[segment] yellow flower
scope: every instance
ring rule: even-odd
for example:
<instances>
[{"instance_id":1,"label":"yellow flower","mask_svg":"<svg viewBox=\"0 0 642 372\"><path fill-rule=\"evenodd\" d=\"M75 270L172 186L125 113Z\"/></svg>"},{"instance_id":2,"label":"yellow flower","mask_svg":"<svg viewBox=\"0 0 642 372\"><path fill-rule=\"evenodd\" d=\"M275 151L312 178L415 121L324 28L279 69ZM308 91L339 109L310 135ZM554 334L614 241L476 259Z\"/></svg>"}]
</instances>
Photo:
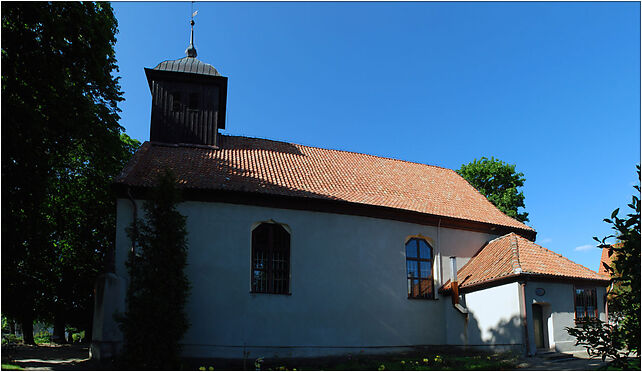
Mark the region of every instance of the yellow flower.
<instances>
[{"instance_id":1,"label":"yellow flower","mask_svg":"<svg viewBox=\"0 0 642 372\"><path fill-rule=\"evenodd\" d=\"M380 371L386 370L385 369L385 365L383 364L381 364L378 369Z\"/></svg>"},{"instance_id":2,"label":"yellow flower","mask_svg":"<svg viewBox=\"0 0 642 372\"><path fill-rule=\"evenodd\" d=\"M203 366L201 367L199 367L199 371L204 371L207 369Z\"/></svg>"},{"instance_id":3,"label":"yellow flower","mask_svg":"<svg viewBox=\"0 0 642 372\"><path fill-rule=\"evenodd\" d=\"M423 361L424 363L428 363L429 359L428 358L424 358Z\"/></svg>"}]
</instances>

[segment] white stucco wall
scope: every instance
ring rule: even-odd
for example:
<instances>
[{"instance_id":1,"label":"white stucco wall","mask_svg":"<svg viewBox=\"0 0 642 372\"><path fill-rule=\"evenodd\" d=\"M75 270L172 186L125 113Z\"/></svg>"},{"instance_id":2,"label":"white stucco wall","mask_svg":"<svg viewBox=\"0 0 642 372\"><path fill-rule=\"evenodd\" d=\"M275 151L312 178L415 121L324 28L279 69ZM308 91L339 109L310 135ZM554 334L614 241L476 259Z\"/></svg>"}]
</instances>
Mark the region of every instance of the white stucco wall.
<instances>
[{"instance_id":1,"label":"white stucco wall","mask_svg":"<svg viewBox=\"0 0 642 372\"><path fill-rule=\"evenodd\" d=\"M444 301L450 303L449 297L432 300L411 300L407 298L405 251L404 242L408 236L420 234L432 238L435 256L441 256L444 280L449 278L448 256L457 255L460 267L487 241L497 236L487 234L364 217L220 203L185 202L178 209L187 217L189 247L187 272L193 286L188 306L191 324L184 340L186 356L241 358L245 352L247 357L277 355L283 357L350 353L393 351L395 346L446 345L446 323ZM287 225L291 232L291 295L250 294L251 228L256 222L271 220ZM117 250L116 258L117 274L126 278L125 262L130 244L125 232L132 220L132 207L130 201L121 199L118 203ZM442 283L439 264L435 264L435 293Z\"/></svg>"},{"instance_id":2,"label":"white stucco wall","mask_svg":"<svg viewBox=\"0 0 642 372\"><path fill-rule=\"evenodd\" d=\"M522 322L520 316L519 293L519 284L514 282L465 294L465 305L469 312L466 330L466 346L491 346L495 348L520 348L523 342Z\"/></svg>"},{"instance_id":3,"label":"white stucco wall","mask_svg":"<svg viewBox=\"0 0 642 372\"><path fill-rule=\"evenodd\" d=\"M563 352L585 350L583 347L575 346L575 339L569 335L565 328L568 327L575 327L574 304L574 284L570 283L546 282L528 281L525 287L525 298L527 306L527 319L529 330L529 353L534 354L536 350L533 328L532 305L537 304L543 305L544 338L549 349ZM604 303L605 287L598 285L589 285L597 289L597 303L599 316L601 320L606 321ZM537 288L542 288L546 292L540 296L535 293Z\"/></svg>"}]
</instances>

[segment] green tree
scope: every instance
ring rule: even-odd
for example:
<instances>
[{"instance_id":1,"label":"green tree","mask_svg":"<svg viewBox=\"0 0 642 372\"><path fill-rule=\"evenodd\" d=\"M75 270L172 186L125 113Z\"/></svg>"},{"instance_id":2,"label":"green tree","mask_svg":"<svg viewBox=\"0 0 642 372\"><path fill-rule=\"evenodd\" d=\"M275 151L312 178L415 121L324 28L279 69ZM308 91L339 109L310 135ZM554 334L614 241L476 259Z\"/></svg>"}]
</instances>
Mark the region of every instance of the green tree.
<instances>
[{"instance_id":1,"label":"green tree","mask_svg":"<svg viewBox=\"0 0 642 372\"><path fill-rule=\"evenodd\" d=\"M608 248L612 263L608 268L612 278L613 288L610 296L609 310L616 316L618 329L621 334L627 349L638 356L640 352L640 284L641 280L640 225L640 185L635 185L637 193L632 196L632 201L628 206L632 211L623 218L618 218L619 208L614 210L610 218L603 220L611 225L615 233L600 240L594 237L595 240L601 243L600 248ZM611 245L605 241L610 238L615 238L621 244ZM637 166L638 182L640 179L640 166Z\"/></svg>"},{"instance_id":2,"label":"green tree","mask_svg":"<svg viewBox=\"0 0 642 372\"><path fill-rule=\"evenodd\" d=\"M628 206L632 211L623 218L618 217L619 208L613 211L610 218L603 220L611 225L614 233L602 239L594 238L599 244L599 248L608 248L612 261L611 265L605 265L611 276L612 289L608 296L609 316L609 324L605 323L598 320L576 328L569 328L567 332L576 337L576 344L585 346L590 355L600 356L604 360L607 356L614 358L614 363L619 367L627 367L626 357L632 354L640 357L640 284L641 280L640 223L640 185L633 186L638 192L632 196L632 201ZM607 239L615 238L620 244L608 244ZM638 182L640 179L640 166L637 166Z\"/></svg>"},{"instance_id":3,"label":"green tree","mask_svg":"<svg viewBox=\"0 0 642 372\"><path fill-rule=\"evenodd\" d=\"M483 157L479 160L475 159L472 163L464 164L456 171L501 211L507 215L522 222L528 222L528 212L519 212L518 210L525 207L523 192L517 189L524 186L524 174L515 170L515 166L493 158L489 159Z\"/></svg>"},{"instance_id":4,"label":"green tree","mask_svg":"<svg viewBox=\"0 0 642 372\"><path fill-rule=\"evenodd\" d=\"M62 324L69 322L82 323L85 329L90 330L91 295L96 272L101 268L104 254L114 240L115 201L109 190L112 177L117 174L137 146L136 142L121 133L117 104L123 98L118 81L112 74L118 71L114 51L117 23L109 3L73 2L41 2L19 3L2 3L2 244L2 312L22 322L26 343L33 343L32 324L35 318L48 320L63 317Z\"/></svg>"},{"instance_id":5,"label":"green tree","mask_svg":"<svg viewBox=\"0 0 642 372\"><path fill-rule=\"evenodd\" d=\"M120 321L124 337L124 345L122 359L125 368L142 369L180 369L180 341L189 326L185 308L190 286L184 271L187 257L186 218L177 211L176 206L180 201L180 193L176 186L175 177L167 170L157 178L157 186L152 190L150 199L144 203L145 219L134 222L127 233L134 244L135 250L131 252L126 263L130 279L127 295L127 309Z\"/></svg>"},{"instance_id":6,"label":"green tree","mask_svg":"<svg viewBox=\"0 0 642 372\"><path fill-rule=\"evenodd\" d=\"M87 338L91 339L91 326L93 311L93 300L92 296L94 281L105 265L104 258L110 258L109 250L113 248L115 232L115 197L109 189L113 176L119 172L138 146L139 142L130 138L125 134L121 134L120 141L107 158L99 159L99 163L95 164L92 154L86 154L80 149L71 153L63 168L56 170L50 184L50 197L44 209L49 219L52 233L50 239L50 256L53 260L50 264L49 278L45 284L48 299L45 310L50 309L48 318L53 318L54 326L54 335L57 342L64 342L65 327L69 326L86 331Z\"/></svg>"}]
</instances>

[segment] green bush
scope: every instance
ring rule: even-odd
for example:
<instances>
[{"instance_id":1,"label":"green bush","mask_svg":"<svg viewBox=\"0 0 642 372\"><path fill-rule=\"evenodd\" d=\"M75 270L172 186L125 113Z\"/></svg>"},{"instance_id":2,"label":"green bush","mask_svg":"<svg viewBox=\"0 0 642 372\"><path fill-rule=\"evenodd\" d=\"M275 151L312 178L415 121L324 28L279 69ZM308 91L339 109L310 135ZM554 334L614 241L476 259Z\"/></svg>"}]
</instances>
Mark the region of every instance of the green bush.
<instances>
[{"instance_id":1,"label":"green bush","mask_svg":"<svg viewBox=\"0 0 642 372\"><path fill-rule=\"evenodd\" d=\"M73 343L75 343L82 342L85 338L85 331L80 331L82 332L74 333L72 335L72 339Z\"/></svg>"},{"instance_id":2,"label":"green bush","mask_svg":"<svg viewBox=\"0 0 642 372\"><path fill-rule=\"evenodd\" d=\"M2 345L11 344L23 343L23 339L13 334L7 334L2 337Z\"/></svg>"},{"instance_id":3,"label":"green bush","mask_svg":"<svg viewBox=\"0 0 642 372\"><path fill-rule=\"evenodd\" d=\"M51 343L51 337L52 337L50 333L46 331L42 331L34 335L34 341L37 343L35 344Z\"/></svg>"}]
</instances>

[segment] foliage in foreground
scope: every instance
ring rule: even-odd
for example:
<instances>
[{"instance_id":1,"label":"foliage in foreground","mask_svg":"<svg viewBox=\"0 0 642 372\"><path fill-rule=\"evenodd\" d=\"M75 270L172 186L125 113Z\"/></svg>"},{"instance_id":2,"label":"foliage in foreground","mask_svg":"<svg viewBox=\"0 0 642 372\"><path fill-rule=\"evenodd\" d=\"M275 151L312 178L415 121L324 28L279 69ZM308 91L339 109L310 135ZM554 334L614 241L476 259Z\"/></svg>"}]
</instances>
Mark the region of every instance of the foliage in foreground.
<instances>
[{"instance_id":1,"label":"foliage in foreground","mask_svg":"<svg viewBox=\"0 0 642 372\"><path fill-rule=\"evenodd\" d=\"M524 174L515 170L515 165L508 164L498 159L482 157L480 160L474 159L472 163L463 164L457 172L499 209L505 214L522 222L528 222L528 212L518 212L519 208L524 208L524 193L517 188L523 187L525 179Z\"/></svg>"},{"instance_id":2,"label":"foliage in foreground","mask_svg":"<svg viewBox=\"0 0 642 372\"><path fill-rule=\"evenodd\" d=\"M600 243L599 247L609 249L609 255L612 259L612 265L604 265L611 275L612 289L608 297L609 315L609 324L602 322L598 320L586 323L581 327L567 329L570 334L576 337L576 345L581 345L585 347L590 355L602 358L603 362L607 357L613 358L612 366L619 368L625 368L629 362L626 358L632 354L640 356L640 292L641 270L640 263L641 259L640 250L640 185L633 186L638 192L632 196L632 202L627 206L633 211L624 218L618 218L619 208L612 212L611 218L603 220L611 225L615 233L602 239L593 238ZM610 238L616 238L619 244L613 245L605 242ZM638 182L640 179L640 166L637 166Z\"/></svg>"},{"instance_id":3,"label":"foliage in foreground","mask_svg":"<svg viewBox=\"0 0 642 372\"><path fill-rule=\"evenodd\" d=\"M67 325L91 331L94 279L103 267L103 259L114 243L115 229L115 199L108 186L130 157L137 144L123 133L123 129L118 123L118 102L122 101L122 93L115 74L118 70L114 48L116 40L117 22L109 3L75 2L8 2L2 4L2 219L2 314L22 324L26 344L33 344L33 320L41 320L54 323L55 334L64 341L64 330Z\"/></svg>"},{"instance_id":4,"label":"foliage in foreground","mask_svg":"<svg viewBox=\"0 0 642 372\"><path fill-rule=\"evenodd\" d=\"M624 340L620 337L616 327L612 324L603 322L598 319L592 319L584 322L581 326L573 328L567 328L568 333L572 336L576 338L576 345L583 346L587 349L589 357L599 357L603 362L608 358L614 359L610 364L620 368L627 365L628 352L624 351L625 347Z\"/></svg>"},{"instance_id":5,"label":"foliage in foreground","mask_svg":"<svg viewBox=\"0 0 642 372\"><path fill-rule=\"evenodd\" d=\"M426 370L509 370L517 368L518 359L514 354L506 353L487 354L483 353L472 355L438 354L428 353L427 354L376 356L349 356L338 360L316 361L313 365L309 365L304 362L290 362L284 363L280 361L267 359L256 366L258 370L284 371L309 370L372 370L376 371L395 370L419 371Z\"/></svg>"},{"instance_id":6,"label":"foliage in foreground","mask_svg":"<svg viewBox=\"0 0 642 372\"><path fill-rule=\"evenodd\" d=\"M130 279L127 295L127 309L120 321L124 337L124 345L122 359L123 367L128 369L163 370L180 368L180 342L189 325L185 309L189 288L189 283L184 271L187 259L186 218L177 211L176 206L180 200L180 195L174 176L166 170L157 180L150 199L144 203L145 220L140 219L134 222L128 232L134 248L130 253L127 266Z\"/></svg>"},{"instance_id":7,"label":"foliage in foreground","mask_svg":"<svg viewBox=\"0 0 642 372\"><path fill-rule=\"evenodd\" d=\"M1 365L1 369L4 370L24 370L23 368L17 365L8 363L2 363Z\"/></svg>"},{"instance_id":8,"label":"foliage in foreground","mask_svg":"<svg viewBox=\"0 0 642 372\"><path fill-rule=\"evenodd\" d=\"M608 364L597 369L600 370L620 370L639 371L641 370L641 366L640 359L638 358L636 359L629 359L624 366L620 367L617 367L611 364Z\"/></svg>"}]
</instances>

